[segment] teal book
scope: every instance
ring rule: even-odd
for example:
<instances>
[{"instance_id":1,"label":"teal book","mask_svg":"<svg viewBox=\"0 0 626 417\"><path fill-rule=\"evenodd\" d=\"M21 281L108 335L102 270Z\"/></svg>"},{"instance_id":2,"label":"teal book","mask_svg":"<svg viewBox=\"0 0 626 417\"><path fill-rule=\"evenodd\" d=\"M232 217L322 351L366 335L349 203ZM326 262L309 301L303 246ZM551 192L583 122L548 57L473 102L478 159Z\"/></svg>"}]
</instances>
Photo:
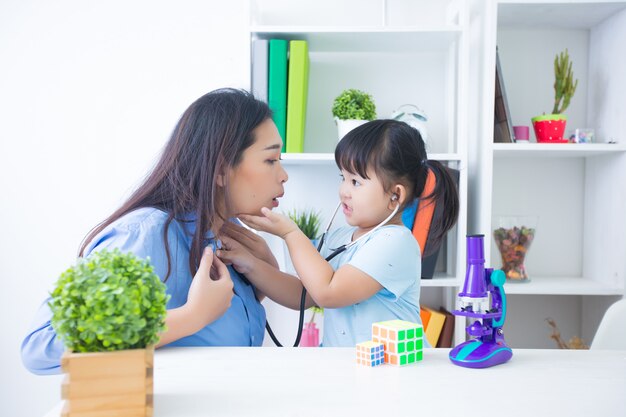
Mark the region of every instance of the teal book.
<instances>
[{"instance_id":1,"label":"teal book","mask_svg":"<svg viewBox=\"0 0 626 417\"><path fill-rule=\"evenodd\" d=\"M272 39L269 42L268 83L268 104L273 113L273 120L283 141L283 147L282 152L285 152L287 140L286 132L287 114L287 91L288 69L288 40Z\"/></svg>"},{"instance_id":2,"label":"teal book","mask_svg":"<svg viewBox=\"0 0 626 417\"><path fill-rule=\"evenodd\" d=\"M302 40L290 40L289 66L287 112L287 145L286 149L288 153L302 153L304 149L304 137L308 88L309 64L308 46L307 42Z\"/></svg>"}]
</instances>

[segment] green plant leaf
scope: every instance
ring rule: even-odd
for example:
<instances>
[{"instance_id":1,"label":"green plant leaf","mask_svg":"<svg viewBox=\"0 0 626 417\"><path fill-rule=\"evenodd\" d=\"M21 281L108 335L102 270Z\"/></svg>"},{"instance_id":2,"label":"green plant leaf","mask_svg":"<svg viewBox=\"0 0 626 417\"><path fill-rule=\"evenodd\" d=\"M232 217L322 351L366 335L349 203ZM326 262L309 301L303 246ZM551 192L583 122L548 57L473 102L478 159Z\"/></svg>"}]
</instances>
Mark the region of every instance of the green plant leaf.
<instances>
[{"instance_id":1,"label":"green plant leaf","mask_svg":"<svg viewBox=\"0 0 626 417\"><path fill-rule=\"evenodd\" d=\"M556 56L554 62L555 84L554 82L555 98L552 114L561 114L568 108L570 101L576 90L578 84L578 80L574 81L573 77L572 64L570 60L568 50L566 49Z\"/></svg>"},{"instance_id":2,"label":"green plant leaf","mask_svg":"<svg viewBox=\"0 0 626 417\"><path fill-rule=\"evenodd\" d=\"M299 210L293 210L288 213L288 215L296 224L301 231L311 240L317 238L319 230L321 218L319 213L311 210L297 211Z\"/></svg>"},{"instance_id":3,"label":"green plant leaf","mask_svg":"<svg viewBox=\"0 0 626 417\"><path fill-rule=\"evenodd\" d=\"M169 298L165 290L165 286L154 272L149 260L140 259L131 253L123 253L117 249L111 251L104 250L93 254L87 259L82 258L73 266L61 274L51 294L49 305L52 311L51 324L68 349L78 352L90 352L142 348L157 343L160 333L165 330L166 303Z\"/></svg>"},{"instance_id":4,"label":"green plant leaf","mask_svg":"<svg viewBox=\"0 0 626 417\"><path fill-rule=\"evenodd\" d=\"M372 95L356 89L346 89L333 101L332 112L333 116L341 120L348 120L352 119L361 120L374 120L376 117L376 109Z\"/></svg>"}]
</instances>

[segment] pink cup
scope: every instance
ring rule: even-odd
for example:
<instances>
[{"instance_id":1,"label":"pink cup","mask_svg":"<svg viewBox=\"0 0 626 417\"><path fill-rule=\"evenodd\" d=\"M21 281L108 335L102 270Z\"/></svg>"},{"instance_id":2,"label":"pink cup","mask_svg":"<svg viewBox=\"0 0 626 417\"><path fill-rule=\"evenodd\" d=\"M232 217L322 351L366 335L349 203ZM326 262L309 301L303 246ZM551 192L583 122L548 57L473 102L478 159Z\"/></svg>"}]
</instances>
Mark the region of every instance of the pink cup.
<instances>
[{"instance_id":1,"label":"pink cup","mask_svg":"<svg viewBox=\"0 0 626 417\"><path fill-rule=\"evenodd\" d=\"M514 137L516 141L519 140L528 141L529 139L529 127L527 126L513 126Z\"/></svg>"}]
</instances>

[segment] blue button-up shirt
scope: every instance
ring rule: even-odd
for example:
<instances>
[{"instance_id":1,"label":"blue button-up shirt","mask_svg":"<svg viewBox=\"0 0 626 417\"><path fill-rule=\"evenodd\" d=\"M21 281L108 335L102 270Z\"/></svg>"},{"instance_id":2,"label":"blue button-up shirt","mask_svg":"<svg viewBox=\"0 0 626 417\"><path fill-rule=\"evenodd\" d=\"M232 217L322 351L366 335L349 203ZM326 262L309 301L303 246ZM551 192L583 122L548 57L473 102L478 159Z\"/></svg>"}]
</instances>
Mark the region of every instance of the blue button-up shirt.
<instances>
[{"instance_id":1,"label":"blue button-up shirt","mask_svg":"<svg viewBox=\"0 0 626 417\"><path fill-rule=\"evenodd\" d=\"M167 346L262 346L266 316L264 308L257 300L252 286L245 283L236 271L229 266L229 270L234 286L234 294L230 308L218 319L194 334L172 342ZM142 208L129 213L108 226L93 239L85 251L85 257L98 250L119 248L122 252L131 252L142 258L149 257L157 275L163 280L167 272L167 259L163 238L163 231L167 216L165 212L152 208ZM46 300L39 309L30 332L23 341L21 351L24 364L31 372L39 374L51 374L60 372L60 359L65 348L50 323L52 314ZM192 278L188 263L192 237L195 230L195 222L191 216L187 221L172 221L167 234L170 251L171 267L170 275L165 282L170 299L167 305L168 310L185 305ZM207 244L216 245L210 233L207 237Z\"/></svg>"}]
</instances>

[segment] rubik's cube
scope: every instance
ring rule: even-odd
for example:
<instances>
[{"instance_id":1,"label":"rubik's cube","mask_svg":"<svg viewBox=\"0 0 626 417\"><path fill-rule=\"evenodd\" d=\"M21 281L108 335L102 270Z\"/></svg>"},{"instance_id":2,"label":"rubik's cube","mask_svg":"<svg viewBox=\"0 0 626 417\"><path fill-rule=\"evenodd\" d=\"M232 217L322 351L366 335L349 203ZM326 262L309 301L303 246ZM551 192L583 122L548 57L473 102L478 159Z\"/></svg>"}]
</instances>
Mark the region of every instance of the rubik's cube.
<instances>
[{"instance_id":1,"label":"rubik's cube","mask_svg":"<svg viewBox=\"0 0 626 417\"><path fill-rule=\"evenodd\" d=\"M382 343L384 346L384 362L389 364L402 366L423 360L423 327L418 324L400 320L392 320L372 324L372 339L374 343Z\"/></svg>"},{"instance_id":2,"label":"rubik's cube","mask_svg":"<svg viewBox=\"0 0 626 417\"><path fill-rule=\"evenodd\" d=\"M359 343L356 345L357 359L357 363L373 367L384 363L384 347L382 343L377 343L370 341Z\"/></svg>"}]
</instances>

